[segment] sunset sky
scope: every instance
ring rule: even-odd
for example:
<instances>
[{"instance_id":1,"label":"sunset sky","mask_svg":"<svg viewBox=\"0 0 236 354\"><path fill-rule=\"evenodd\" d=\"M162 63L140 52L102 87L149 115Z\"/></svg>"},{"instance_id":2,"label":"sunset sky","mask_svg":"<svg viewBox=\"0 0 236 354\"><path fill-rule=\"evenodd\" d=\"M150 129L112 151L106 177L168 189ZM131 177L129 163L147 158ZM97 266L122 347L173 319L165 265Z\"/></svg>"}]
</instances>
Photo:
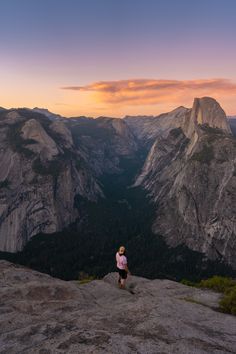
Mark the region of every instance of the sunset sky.
<instances>
[{"instance_id":1,"label":"sunset sky","mask_svg":"<svg viewBox=\"0 0 236 354\"><path fill-rule=\"evenodd\" d=\"M236 0L50 0L0 0L0 105L6 108L15 107L42 107L65 116L77 116L81 115L94 116L156 115L182 105L190 107L194 97L211 96L217 99L229 115L236 115Z\"/></svg>"}]
</instances>

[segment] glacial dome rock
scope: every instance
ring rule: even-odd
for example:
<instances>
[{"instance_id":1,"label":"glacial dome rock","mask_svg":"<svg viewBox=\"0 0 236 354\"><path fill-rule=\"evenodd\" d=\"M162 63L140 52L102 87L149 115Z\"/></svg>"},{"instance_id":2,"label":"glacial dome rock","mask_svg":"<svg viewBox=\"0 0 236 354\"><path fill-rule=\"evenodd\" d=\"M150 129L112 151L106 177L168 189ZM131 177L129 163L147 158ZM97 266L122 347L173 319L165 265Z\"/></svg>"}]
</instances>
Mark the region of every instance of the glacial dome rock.
<instances>
[{"instance_id":1,"label":"glacial dome rock","mask_svg":"<svg viewBox=\"0 0 236 354\"><path fill-rule=\"evenodd\" d=\"M127 117L123 119L100 117L96 119L83 117L70 119L53 119L35 110L25 109L16 109L1 111L0 116L0 250L14 252L21 250L34 235L41 233L52 233L60 231L75 222L80 222L79 208L77 202L88 201L96 201L100 198L109 198L109 187L116 188L116 181L123 183L122 187L124 191L134 185L143 188L154 203L153 207L156 216L152 226L154 232L162 236L167 244L172 247L183 245L202 253L208 258L229 264L236 269L235 228L236 223L235 216L236 203L235 199L236 153L235 138L231 133L224 111L214 99L204 97L195 100L192 109L180 107L168 113L152 117ZM136 174L136 180L131 180Z\"/></svg>"},{"instance_id":2,"label":"glacial dome rock","mask_svg":"<svg viewBox=\"0 0 236 354\"><path fill-rule=\"evenodd\" d=\"M32 144L27 144L28 148L34 152L41 155L42 158L46 160L51 160L59 154L59 151L57 146L53 139L49 136L42 126L38 121L34 119L31 119L26 121L21 130L20 134L23 139L28 140L32 140Z\"/></svg>"},{"instance_id":3,"label":"glacial dome rock","mask_svg":"<svg viewBox=\"0 0 236 354\"><path fill-rule=\"evenodd\" d=\"M121 119L110 118L86 119L82 118L68 119L53 119L44 114L45 110L18 109L1 112L0 123L0 158L1 162L0 179L0 250L8 252L21 251L32 237L40 233L52 233L60 231L66 227L79 220L80 216L75 202L81 197L88 201L95 201L99 198L105 198L102 189L102 185L99 178L105 174L119 174L123 172L121 162L125 159L136 159L138 148L135 137L127 124Z\"/></svg>"},{"instance_id":4,"label":"glacial dome rock","mask_svg":"<svg viewBox=\"0 0 236 354\"><path fill-rule=\"evenodd\" d=\"M78 212L74 204L75 196L79 194L89 200L95 200L102 192L95 179L83 162L83 155L72 145L71 134L66 127L56 124L50 129L51 121L41 114L27 110L17 110L3 113L1 117L0 126L0 159L1 163L0 176L0 250L10 252L20 251L33 236L40 233L51 233L59 231L71 224L78 218Z\"/></svg>"},{"instance_id":5,"label":"glacial dome rock","mask_svg":"<svg viewBox=\"0 0 236 354\"><path fill-rule=\"evenodd\" d=\"M69 149L70 148L73 146L73 140L71 132L63 121L59 120L52 122L52 124L50 124L50 129L57 134L59 139L62 139L64 146Z\"/></svg>"},{"instance_id":6,"label":"glacial dome rock","mask_svg":"<svg viewBox=\"0 0 236 354\"><path fill-rule=\"evenodd\" d=\"M180 245L185 245L191 249L205 254L209 259L216 260L226 263L236 269L235 255L236 251L236 216L235 212L236 206L236 141L230 129L224 112L216 101L210 98L194 99L194 103L190 116L181 127L169 131L168 137L158 137L151 148L141 173L137 177L135 185L143 187L150 195L155 205L156 217L153 226L153 232L163 236L166 242L172 247Z\"/></svg>"},{"instance_id":7,"label":"glacial dome rock","mask_svg":"<svg viewBox=\"0 0 236 354\"><path fill-rule=\"evenodd\" d=\"M212 98L208 97L204 97L202 98L195 98L194 101L189 120L184 123L185 125L183 129L187 137L191 138L194 132L199 126L203 125L207 125L212 128L216 128L220 129L226 133L232 134L226 115L224 111L216 100Z\"/></svg>"}]
</instances>

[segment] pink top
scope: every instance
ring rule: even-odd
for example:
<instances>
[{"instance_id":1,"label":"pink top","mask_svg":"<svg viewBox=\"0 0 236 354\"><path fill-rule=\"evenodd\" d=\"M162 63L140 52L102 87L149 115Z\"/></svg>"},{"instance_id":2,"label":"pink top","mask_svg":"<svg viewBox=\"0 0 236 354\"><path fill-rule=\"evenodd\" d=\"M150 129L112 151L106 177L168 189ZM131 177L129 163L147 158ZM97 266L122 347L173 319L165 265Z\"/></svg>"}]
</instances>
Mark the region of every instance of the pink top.
<instances>
[{"instance_id":1,"label":"pink top","mask_svg":"<svg viewBox=\"0 0 236 354\"><path fill-rule=\"evenodd\" d=\"M127 259L124 255L120 255L117 251L116 255L117 267L117 268L121 269L125 269L125 268L127 264Z\"/></svg>"}]
</instances>

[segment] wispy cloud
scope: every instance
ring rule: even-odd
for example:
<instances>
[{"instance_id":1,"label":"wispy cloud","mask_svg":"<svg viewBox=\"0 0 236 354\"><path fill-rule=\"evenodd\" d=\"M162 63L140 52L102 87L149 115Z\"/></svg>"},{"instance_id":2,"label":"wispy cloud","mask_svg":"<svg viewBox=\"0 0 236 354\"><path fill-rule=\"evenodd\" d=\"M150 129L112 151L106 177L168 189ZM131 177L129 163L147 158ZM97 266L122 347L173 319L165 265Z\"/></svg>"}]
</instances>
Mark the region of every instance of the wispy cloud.
<instances>
[{"instance_id":1,"label":"wispy cloud","mask_svg":"<svg viewBox=\"0 0 236 354\"><path fill-rule=\"evenodd\" d=\"M96 82L83 86L70 86L62 87L62 89L83 92L92 92L97 102L109 104L138 105L149 105L168 102L179 102L187 100L197 96L204 96L204 95L216 97L229 96L236 95L236 84L228 79L216 78L214 79L188 80L165 80L143 79L136 79L113 81L102 81Z\"/></svg>"},{"instance_id":2,"label":"wispy cloud","mask_svg":"<svg viewBox=\"0 0 236 354\"><path fill-rule=\"evenodd\" d=\"M63 103L57 102L54 104L57 106L69 106L71 105L67 103Z\"/></svg>"}]
</instances>

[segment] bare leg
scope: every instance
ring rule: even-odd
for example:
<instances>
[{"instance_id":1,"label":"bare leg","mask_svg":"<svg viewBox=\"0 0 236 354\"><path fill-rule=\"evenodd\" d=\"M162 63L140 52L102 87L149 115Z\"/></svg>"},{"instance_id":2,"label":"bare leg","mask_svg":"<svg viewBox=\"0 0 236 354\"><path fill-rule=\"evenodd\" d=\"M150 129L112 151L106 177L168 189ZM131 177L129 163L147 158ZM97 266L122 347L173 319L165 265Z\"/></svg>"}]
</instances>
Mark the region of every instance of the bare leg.
<instances>
[{"instance_id":1,"label":"bare leg","mask_svg":"<svg viewBox=\"0 0 236 354\"><path fill-rule=\"evenodd\" d=\"M125 279L121 279L120 289L121 287L121 289L125 289Z\"/></svg>"},{"instance_id":2,"label":"bare leg","mask_svg":"<svg viewBox=\"0 0 236 354\"><path fill-rule=\"evenodd\" d=\"M119 288L121 288L121 276L119 274L118 283Z\"/></svg>"}]
</instances>

